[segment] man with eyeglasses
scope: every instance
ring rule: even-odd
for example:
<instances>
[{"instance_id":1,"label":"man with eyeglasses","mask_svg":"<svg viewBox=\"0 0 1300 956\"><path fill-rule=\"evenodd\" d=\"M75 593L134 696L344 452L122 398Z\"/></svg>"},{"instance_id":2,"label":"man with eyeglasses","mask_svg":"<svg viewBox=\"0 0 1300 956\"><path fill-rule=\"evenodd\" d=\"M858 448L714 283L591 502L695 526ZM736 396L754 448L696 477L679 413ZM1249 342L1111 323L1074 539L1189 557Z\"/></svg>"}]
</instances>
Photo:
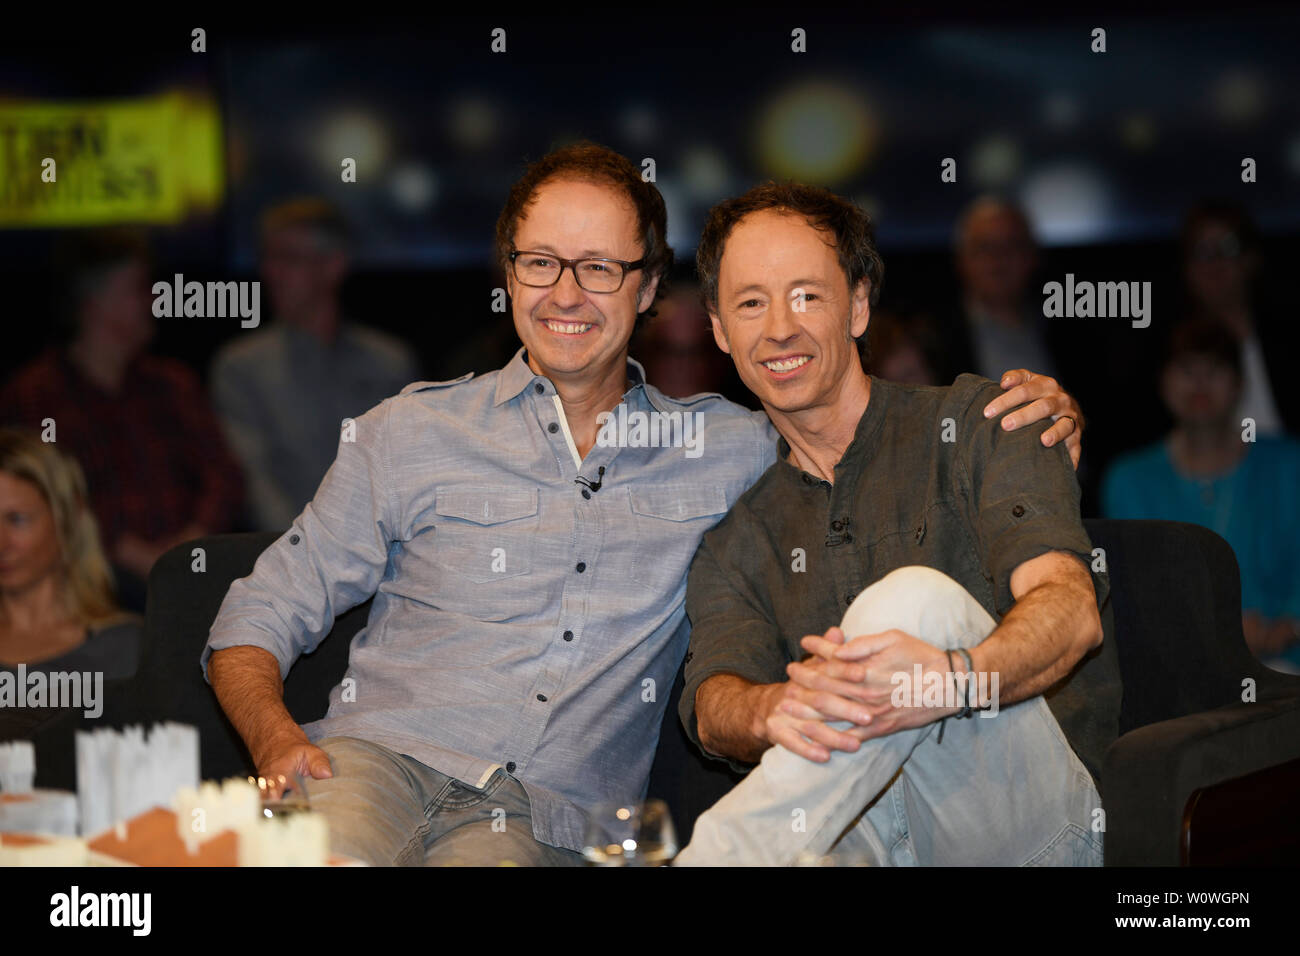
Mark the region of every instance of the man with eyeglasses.
<instances>
[{"instance_id":1,"label":"man with eyeglasses","mask_svg":"<svg viewBox=\"0 0 1300 956\"><path fill-rule=\"evenodd\" d=\"M377 864L577 864L588 814L600 803L644 795L666 701L686 649L685 576L700 539L775 459L775 433L765 418L709 393L671 400L650 385L627 351L633 328L648 315L672 261L663 198L628 159L594 144L558 149L532 166L511 190L496 229L496 253L505 273L521 349L500 371L438 383L414 383L359 418L313 499L247 577L231 585L201 658L206 674L264 777L311 776L310 802L329 819L333 850ZM351 646L348 671L322 720L299 728L282 704L282 680L297 655L314 649L343 611L374 596L367 626ZM621 406L650 415L701 414L703 456L689 459L682 448L598 443L599 415ZM1036 379L1000 395L993 413L1033 398L1016 424L1059 415L1043 442L1071 441L1077 407L1051 380Z\"/></svg>"}]
</instances>

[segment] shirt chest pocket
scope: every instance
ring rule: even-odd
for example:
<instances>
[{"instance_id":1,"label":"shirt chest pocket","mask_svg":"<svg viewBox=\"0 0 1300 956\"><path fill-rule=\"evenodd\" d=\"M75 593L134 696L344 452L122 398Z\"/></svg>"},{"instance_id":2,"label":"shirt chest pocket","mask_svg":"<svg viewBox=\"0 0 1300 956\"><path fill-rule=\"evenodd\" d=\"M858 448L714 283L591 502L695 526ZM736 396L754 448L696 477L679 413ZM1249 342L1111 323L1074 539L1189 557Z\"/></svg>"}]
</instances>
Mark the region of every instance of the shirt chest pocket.
<instances>
[{"instance_id":1,"label":"shirt chest pocket","mask_svg":"<svg viewBox=\"0 0 1300 956\"><path fill-rule=\"evenodd\" d=\"M728 509L725 492L720 486L670 485L650 485L629 489L635 545L631 566L632 580L646 589L671 596L682 583L703 535L722 519Z\"/></svg>"},{"instance_id":2,"label":"shirt chest pocket","mask_svg":"<svg viewBox=\"0 0 1300 956\"><path fill-rule=\"evenodd\" d=\"M532 569L536 534L539 522L539 502L537 489L525 490L486 486L453 486L437 488L434 511L437 516L433 546L434 562L477 583L484 583L529 573Z\"/></svg>"}]
</instances>

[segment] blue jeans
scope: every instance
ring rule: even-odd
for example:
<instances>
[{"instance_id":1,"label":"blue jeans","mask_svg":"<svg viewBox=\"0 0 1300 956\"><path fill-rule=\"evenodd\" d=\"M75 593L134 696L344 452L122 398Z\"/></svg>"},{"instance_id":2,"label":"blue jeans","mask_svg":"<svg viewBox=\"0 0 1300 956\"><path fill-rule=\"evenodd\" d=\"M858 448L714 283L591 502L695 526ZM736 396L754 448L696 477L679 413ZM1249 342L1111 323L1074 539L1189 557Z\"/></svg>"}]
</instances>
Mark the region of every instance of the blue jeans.
<instances>
[{"instance_id":1,"label":"blue jeans","mask_svg":"<svg viewBox=\"0 0 1300 956\"><path fill-rule=\"evenodd\" d=\"M530 802L521 783L500 767L480 790L381 745L351 737L327 737L316 744L330 756L333 777L306 781L312 808L325 816L330 830L330 850L378 866L406 865L533 866L583 865L580 853L540 843L533 837Z\"/></svg>"},{"instance_id":2,"label":"blue jeans","mask_svg":"<svg viewBox=\"0 0 1300 956\"><path fill-rule=\"evenodd\" d=\"M833 751L827 764L812 762L779 745L768 748L754 771L696 821L691 843L676 857L675 865L791 865L804 856L839 855L872 865L1101 865L1103 840L1092 824L1102 803L1090 775L1075 754L1041 695L999 709L995 716L945 720L942 744L937 721L864 742L856 752ZM945 650L978 645L996 626L985 609L953 579L931 568L909 567L899 569L862 591L846 614L842 625L847 639L896 628ZM853 725L840 720L831 725L843 730Z\"/></svg>"}]
</instances>

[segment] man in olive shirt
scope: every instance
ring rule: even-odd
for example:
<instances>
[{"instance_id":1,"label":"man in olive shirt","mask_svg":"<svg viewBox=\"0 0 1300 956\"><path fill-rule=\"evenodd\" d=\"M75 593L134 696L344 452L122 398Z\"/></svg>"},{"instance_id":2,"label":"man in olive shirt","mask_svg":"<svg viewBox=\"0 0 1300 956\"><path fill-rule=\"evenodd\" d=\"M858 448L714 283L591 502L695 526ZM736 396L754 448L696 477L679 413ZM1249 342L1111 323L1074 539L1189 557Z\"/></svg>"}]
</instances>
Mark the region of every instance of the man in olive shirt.
<instances>
[{"instance_id":1,"label":"man in olive shirt","mask_svg":"<svg viewBox=\"0 0 1300 956\"><path fill-rule=\"evenodd\" d=\"M1100 864L1101 836L1092 826L1100 801L1095 785L1040 695L1103 640L1098 608L1108 589L1104 575L1090 576L1091 545L1080 521L1078 485L1065 450L1040 448L1038 426L1009 432L981 412L999 385L969 374L945 388L894 385L864 374L853 341L865 333L882 269L867 218L855 206L820 188L768 184L713 209L698 251L699 267L716 337L781 434L777 460L703 542L690 571L687 606L693 629L681 710L688 732L706 752L739 766L761 761L745 780L701 817L679 864L785 864L838 847L877 864Z\"/></svg>"}]
</instances>

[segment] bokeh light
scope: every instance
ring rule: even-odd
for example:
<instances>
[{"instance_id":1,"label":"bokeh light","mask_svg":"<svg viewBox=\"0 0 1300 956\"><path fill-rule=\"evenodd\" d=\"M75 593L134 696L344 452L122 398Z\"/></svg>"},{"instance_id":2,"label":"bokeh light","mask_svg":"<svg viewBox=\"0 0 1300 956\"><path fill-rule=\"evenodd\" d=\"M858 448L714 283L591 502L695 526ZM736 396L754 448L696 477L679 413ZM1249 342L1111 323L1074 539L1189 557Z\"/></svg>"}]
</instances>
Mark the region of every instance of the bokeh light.
<instances>
[{"instance_id":1,"label":"bokeh light","mask_svg":"<svg viewBox=\"0 0 1300 956\"><path fill-rule=\"evenodd\" d=\"M1112 197L1111 191L1100 174L1090 167L1072 163L1062 163L1028 175L1020 196L1040 239L1046 243L1068 244L1095 241L1103 237L1111 213Z\"/></svg>"},{"instance_id":2,"label":"bokeh light","mask_svg":"<svg viewBox=\"0 0 1300 956\"><path fill-rule=\"evenodd\" d=\"M383 168L388 159L389 151L388 134L373 114L357 109L337 111L326 120L319 138L319 158L336 178L343 158L353 158L356 162L359 176L373 173Z\"/></svg>"},{"instance_id":3,"label":"bokeh light","mask_svg":"<svg viewBox=\"0 0 1300 956\"><path fill-rule=\"evenodd\" d=\"M798 85L779 95L762 110L758 128L759 161L767 174L779 179L790 179L832 186L859 172L875 155L880 133L874 112L864 98L840 85L824 81L813 81Z\"/></svg>"}]
</instances>

